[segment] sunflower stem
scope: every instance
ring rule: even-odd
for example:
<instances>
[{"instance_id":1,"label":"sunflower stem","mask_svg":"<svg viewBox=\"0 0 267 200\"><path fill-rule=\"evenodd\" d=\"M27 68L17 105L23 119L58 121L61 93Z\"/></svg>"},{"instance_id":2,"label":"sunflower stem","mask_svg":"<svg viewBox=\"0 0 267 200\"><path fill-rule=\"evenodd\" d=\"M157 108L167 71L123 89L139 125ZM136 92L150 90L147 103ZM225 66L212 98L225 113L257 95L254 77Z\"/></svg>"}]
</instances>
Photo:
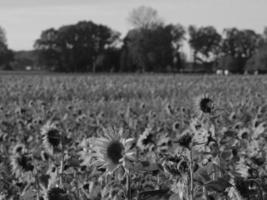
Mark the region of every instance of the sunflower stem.
<instances>
[{"instance_id":1,"label":"sunflower stem","mask_svg":"<svg viewBox=\"0 0 267 200\"><path fill-rule=\"evenodd\" d=\"M62 158L60 162L60 173L59 171L60 175L59 173L60 177L60 187L63 187L63 176L62 178L63 174L64 160L64 154L62 151Z\"/></svg>"},{"instance_id":2,"label":"sunflower stem","mask_svg":"<svg viewBox=\"0 0 267 200\"><path fill-rule=\"evenodd\" d=\"M131 176L130 169L127 174L127 184L126 182L127 186L127 200L131 200L132 199L131 192Z\"/></svg>"},{"instance_id":3,"label":"sunflower stem","mask_svg":"<svg viewBox=\"0 0 267 200\"><path fill-rule=\"evenodd\" d=\"M64 152L63 137L61 133L60 137L61 149L61 154L60 169L60 187L63 187L63 176L64 162Z\"/></svg>"},{"instance_id":4,"label":"sunflower stem","mask_svg":"<svg viewBox=\"0 0 267 200\"><path fill-rule=\"evenodd\" d=\"M193 176L193 145L190 149L190 182L189 195L189 199L192 200L193 200L194 195Z\"/></svg>"},{"instance_id":5,"label":"sunflower stem","mask_svg":"<svg viewBox=\"0 0 267 200\"><path fill-rule=\"evenodd\" d=\"M33 176L35 176L35 188L37 191L37 200L41 199L40 198L40 189L39 182L38 173L37 173Z\"/></svg>"}]
</instances>

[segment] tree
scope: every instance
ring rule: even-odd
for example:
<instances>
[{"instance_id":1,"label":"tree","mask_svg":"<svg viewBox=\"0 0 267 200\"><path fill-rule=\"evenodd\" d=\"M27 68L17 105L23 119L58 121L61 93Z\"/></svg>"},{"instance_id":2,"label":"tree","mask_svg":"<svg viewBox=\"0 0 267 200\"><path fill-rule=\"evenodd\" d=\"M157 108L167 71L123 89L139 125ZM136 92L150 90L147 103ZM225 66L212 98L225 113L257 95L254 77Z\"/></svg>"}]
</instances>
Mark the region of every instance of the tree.
<instances>
[{"instance_id":1,"label":"tree","mask_svg":"<svg viewBox=\"0 0 267 200\"><path fill-rule=\"evenodd\" d=\"M167 67L172 68L175 64L177 65L177 60L181 61L181 57L179 57L181 42L184 37L185 31L182 26L178 25L177 26L171 25L166 26L159 26L155 28L151 29L144 29L142 28L130 30L124 40L124 44L121 58L121 62L122 70L131 71L136 71L145 72L167 71Z\"/></svg>"},{"instance_id":2,"label":"tree","mask_svg":"<svg viewBox=\"0 0 267 200\"><path fill-rule=\"evenodd\" d=\"M59 71L73 72L96 71L96 67L95 63L98 55L102 53L109 48L112 48L114 44L119 38L119 33L112 30L106 26L96 24L91 21L81 21L76 24L72 25L61 26L58 30L52 29L47 30L42 33L40 39L36 41L35 48L40 52L40 56L44 58L44 63L54 67Z\"/></svg>"},{"instance_id":3,"label":"tree","mask_svg":"<svg viewBox=\"0 0 267 200\"><path fill-rule=\"evenodd\" d=\"M192 49L193 49L193 53L194 63L200 62L200 64L202 64L206 62L214 61L218 55L220 47L221 39L221 35L217 32L215 28L211 26L203 27L198 28L194 26L189 26L188 30L190 38L189 43Z\"/></svg>"},{"instance_id":4,"label":"tree","mask_svg":"<svg viewBox=\"0 0 267 200\"><path fill-rule=\"evenodd\" d=\"M234 61L236 65L235 69L233 69L233 72L241 72L243 71L247 61L253 56L256 50L259 46L262 38L259 34L256 33L252 30L239 30L235 28L231 28L229 29L225 29L224 31L224 35L222 45L222 56L231 56Z\"/></svg>"},{"instance_id":5,"label":"tree","mask_svg":"<svg viewBox=\"0 0 267 200\"><path fill-rule=\"evenodd\" d=\"M0 25L0 65L4 65L4 69L11 69L10 63L14 58L13 50L12 52L8 47L7 43L6 34L3 28Z\"/></svg>"},{"instance_id":6,"label":"tree","mask_svg":"<svg viewBox=\"0 0 267 200\"><path fill-rule=\"evenodd\" d=\"M185 60L184 54L185 53L181 52L182 42L184 41L185 37L184 37L186 32L183 26L179 24L174 25L170 24L171 25L167 25L166 28L167 32L171 34L172 40L171 42L173 55L173 67L178 71L183 67Z\"/></svg>"},{"instance_id":7,"label":"tree","mask_svg":"<svg viewBox=\"0 0 267 200\"><path fill-rule=\"evenodd\" d=\"M245 68L245 70L251 72L255 71L262 72L266 73L267 71L267 42L266 37L264 32L263 37L263 41L260 46L255 52L253 56L247 61ZM267 30L266 28L266 32L267 34Z\"/></svg>"},{"instance_id":8,"label":"tree","mask_svg":"<svg viewBox=\"0 0 267 200\"><path fill-rule=\"evenodd\" d=\"M267 42L267 27L264 28L263 37L264 41Z\"/></svg>"},{"instance_id":9,"label":"tree","mask_svg":"<svg viewBox=\"0 0 267 200\"><path fill-rule=\"evenodd\" d=\"M120 60L121 50L122 49L113 47L105 50L105 51L98 55L95 62L96 72L119 72L120 68Z\"/></svg>"},{"instance_id":10,"label":"tree","mask_svg":"<svg viewBox=\"0 0 267 200\"><path fill-rule=\"evenodd\" d=\"M62 63L61 63L59 58L60 56L60 49L58 43L58 31L53 28L51 28L46 30L41 33L40 39L36 40L34 47L37 50L38 54L38 61L40 65L49 70L54 71L52 70L58 71L62 71L63 69Z\"/></svg>"},{"instance_id":11,"label":"tree","mask_svg":"<svg viewBox=\"0 0 267 200\"><path fill-rule=\"evenodd\" d=\"M133 27L137 29L141 28L142 29L152 29L156 27L164 25L162 20L160 16L159 18L158 12L154 9L150 7L142 6L141 6L137 8L132 10L128 18L128 20Z\"/></svg>"},{"instance_id":12,"label":"tree","mask_svg":"<svg viewBox=\"0 0 267 200\"><path fill-rule=\"evenodd\" d=\"M6 45L7 45L7 42L5 30L0 26L0 43Z\"/></svg>"}]
</instances>

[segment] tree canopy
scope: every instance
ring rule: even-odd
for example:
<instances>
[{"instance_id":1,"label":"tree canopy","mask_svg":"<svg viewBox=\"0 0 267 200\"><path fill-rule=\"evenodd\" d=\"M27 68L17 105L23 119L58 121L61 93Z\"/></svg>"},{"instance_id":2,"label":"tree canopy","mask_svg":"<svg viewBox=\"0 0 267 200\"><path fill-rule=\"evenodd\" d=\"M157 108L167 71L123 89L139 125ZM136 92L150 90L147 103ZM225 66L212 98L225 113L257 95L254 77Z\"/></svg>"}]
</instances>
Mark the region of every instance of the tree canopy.
<instances>
[{"instance_id":1,"label":"tree canopy","mask_svg":"<svg viewBox=\"0 0 267 200\"><path fill-rule=\"evenodd\" d=\"M135 28L140 29L138 28L145 29L152 29L163 25L163 21L161 17L158 14L157 10L154 9L150 7L145 6L141 6L137 8L132 10L128 18L129 23Z\"/></svg>"},{"instance_id":2,"label":"tree canopy","mask_svg":"<svg viewBox=\"0 0 267 200\"><path fill-rule=\"evenodd\" d=\"M4 65L4 69L11 69L9 65L9 64L13 59L13 52L8 48L6 36L5 30L0 26L0 66L3 65Z\"/></svg>"},{"instance_id":3,"label":"tree canopy","mask_svg":"<svg viewBox=\"0 0 267 200\"><path fill-rule=\"evenodd\" d=\"M103 25L93 23L92 21L83 21L76 24L64 26L61 27L57 30L53 29L49 29L42 32L41 37L35 43L35 49L39 52L41 57L40 62L50 68L50 70L63 71L81 72L86 71L95 71L95 63L96 59L99 54L104 52L106 49L111 48L114 43L119 39L119 33L112 30L108 27Z\"/></svg>"},{"instance_id":4,"label":"tree canopy","mask_svg":"<svg viewBox=\"0 0 267 200\"><path fill-rule=\"evenodd\" d=\"M193 50L194 51L193 56L194 58L194 62L200 61L201 63L209 61L217 56L219 52L221 40L221 36L213 26L202 27L198 28L194 26L189 26L188 30L189 34L189 43Z\"/></svg>"}]
</instances>

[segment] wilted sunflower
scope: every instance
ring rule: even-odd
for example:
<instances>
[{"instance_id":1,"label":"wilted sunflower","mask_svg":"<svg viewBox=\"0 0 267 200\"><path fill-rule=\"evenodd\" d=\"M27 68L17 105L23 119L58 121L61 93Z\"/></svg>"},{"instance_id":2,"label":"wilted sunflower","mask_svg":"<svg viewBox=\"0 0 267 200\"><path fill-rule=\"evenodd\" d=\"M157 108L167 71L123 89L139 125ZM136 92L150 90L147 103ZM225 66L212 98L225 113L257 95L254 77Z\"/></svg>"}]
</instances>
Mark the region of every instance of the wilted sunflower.
<instances>
[{"instance_id":1,"label":"wilted sunflower","mask_svg":"<svg viewBox=\"0 0 267 200\"><path fill-rule=\"evenodd\" d=\"M199 114L211 114L214 110L214 103L212 99L209 95L205 94L200 96L195 99L195 104L196 112Z\"/></svg>"},{"instance_id":2,"label":"wilted sunflower","mask_svg":"<svg viewBox=\"0 0 267 200\"><path fill-rule=\"evenodd\" d=\"M20 177L24 177L25 173L30 172L32 172L34 169L32 157L26 150L24 146L25 145L17 145L13 148L12 153L12 154L10 158L10 162L13 174L18 178Z\"/></svg>"},{"instance_id":3,"label":"wilted sunflower","mask_svg":"<svg viewBox=\"0 0 267 200\"><path fill-rule=\"evenodd\" d=\"M134 159L135 152L131 149L134 139L132 138L126 139L122 137L123 131L121 128L118 132L111 128L103 129L104 135L102 138L96 138L93 145L94 145L95 149L95 155L96 159L95 164L100 167L105 168L108 173L111 173L115 171L118 167L123 165L125 167L128 162L126 161L133 161Z\"/></svg>"},{"instance_id":4,"label":"wilted sunflower","mask_svg":"<svg viewBox=\"0 0 267 200\"><path fill-rule=\"evenodd\" d=\"M41 128L41 133L43 137L43 144L46 150L51 154L52 154L60 149L61 145L61 133L56 124L49 121Z\"/></svg>"}]
</instances>

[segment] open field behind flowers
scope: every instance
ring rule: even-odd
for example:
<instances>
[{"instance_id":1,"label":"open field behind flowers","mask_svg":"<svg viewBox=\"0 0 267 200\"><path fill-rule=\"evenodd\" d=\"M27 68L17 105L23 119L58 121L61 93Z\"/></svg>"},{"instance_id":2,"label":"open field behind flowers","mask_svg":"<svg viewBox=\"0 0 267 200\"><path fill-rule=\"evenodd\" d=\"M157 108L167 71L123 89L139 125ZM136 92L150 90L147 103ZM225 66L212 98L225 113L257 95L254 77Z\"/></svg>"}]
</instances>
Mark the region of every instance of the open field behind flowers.
<instances>
[{"instance_id":1,"label":"open field behind flowers","mask_svg":"<svg viewBox=\"0 0 267 200\"><path fill-rule=\"evenodd\" d=\"M146 200L150 199L205 200L244 200L248 199L267 200L267 160L267 130L267 80L266 76L202 76L160 75L97 75L93 76L81 75L7 75L0 75L0 199L43 199L48 200L67 199L76 200L135 199Z\"/></svg>"}]
</instances>

